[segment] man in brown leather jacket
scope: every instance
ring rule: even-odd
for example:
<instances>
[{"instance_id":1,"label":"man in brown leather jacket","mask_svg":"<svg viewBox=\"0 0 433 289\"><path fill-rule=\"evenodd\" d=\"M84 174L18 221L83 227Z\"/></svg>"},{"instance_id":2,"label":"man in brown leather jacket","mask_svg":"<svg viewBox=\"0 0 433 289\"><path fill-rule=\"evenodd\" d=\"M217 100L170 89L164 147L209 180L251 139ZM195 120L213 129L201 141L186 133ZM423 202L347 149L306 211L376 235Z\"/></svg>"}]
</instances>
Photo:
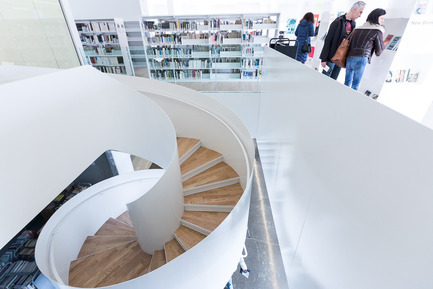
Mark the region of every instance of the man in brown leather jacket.
<instances>
[{"instance_id":1,"label":"man in brown leather jacket","mask_svg":"<svg viewBox=\"0 0 433 289\"><path fill-rule=\"evenodd\" d=\"M356 26L355 20L360 17L363 11L366 4L362 1L356 1L352 6L349 12L341 16L336 18L331 24L327 33L323 47L319 58L320 58L322 62L321 64L323 68L329 67L329 71L323 70L322 73L334 79L337 79L340 72L341 68L332 63L331 60L343 39L345 39Z\"/></svg>"},{"instance_id":2,"label":"man in brown leather jacket","mask_svg":"<svg viewBox=\"0 0 433 289\"><path fill-rule=\"evenodd\" d=\"M378 56L380 56L384 49L383 34L385 30L382 25L384 21L384 17L386 13L385 9L378 8L375 9L368 15L366 23L354 30L351 39L346 61L346 68L345 85L351 87L355 90L358 90L367 63L371 63L371 58L374 52Z\"/></svg>"}]
</instances>

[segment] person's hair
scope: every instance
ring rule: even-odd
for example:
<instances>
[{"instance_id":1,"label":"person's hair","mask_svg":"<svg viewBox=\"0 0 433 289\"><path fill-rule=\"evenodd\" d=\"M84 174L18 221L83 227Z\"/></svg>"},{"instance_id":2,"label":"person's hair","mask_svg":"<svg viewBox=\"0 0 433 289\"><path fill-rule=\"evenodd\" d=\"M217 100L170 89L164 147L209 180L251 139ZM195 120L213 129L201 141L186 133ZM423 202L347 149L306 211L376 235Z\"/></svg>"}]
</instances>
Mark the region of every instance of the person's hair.
<instances>
[{"instance_id":1,"label":"person's hair","mask_svg":"<svg viewBox=\"0 0 433 289\"><path fill-rule=\"evenodd\" d=\"M366 5L366 3L362 1L358 1L354 3L351 8L350 11L359 10Z\"/></svg>"},{"instance_id":2,"label":"person's hair","mask_svg":"<svg viewBox=\"0 0 433 289\"><path fill-rule=\"evenodd\" d=\"M386 12L385 10L380 8L377 8L370 12L370 13L367 18L367 21L371 23L372 24L379 24L379 22L378 18L381 16L386 14Z\"/></svg>"},{"instance_id":3,"label":"person's hair","mask_svg":"<svg viewBox=\"0 0 433 289\"><path fill-rule=\"evenodd\" d=\"M314 17L313 13L309 12L308 13L307 12L301 20L302 22L302 20L306 20L308 22L314 23Z\"/></svg>"}]
</instances>

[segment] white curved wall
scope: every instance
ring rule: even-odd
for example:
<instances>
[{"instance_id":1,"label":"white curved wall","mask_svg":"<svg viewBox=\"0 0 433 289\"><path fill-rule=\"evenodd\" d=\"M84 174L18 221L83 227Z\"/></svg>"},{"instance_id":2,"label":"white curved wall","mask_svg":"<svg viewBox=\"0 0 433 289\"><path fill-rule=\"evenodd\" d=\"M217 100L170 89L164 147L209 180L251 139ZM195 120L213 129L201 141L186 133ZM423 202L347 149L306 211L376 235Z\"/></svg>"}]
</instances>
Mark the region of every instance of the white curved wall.
<instances>
[{"instance_id":1,"label":"white curved wall","mask_svg":"<svg viewBox=\"0 0 433 289\"><path fill-rule=\"evenodd\" d=\"M79 195L63 206L48 222L39 238L36 258L41 271L50 278L57 281L56 286L60 288L72 288L66 285L69 262L75 258L85 237L93 234L108 217L115 217L123 212L127 204L148 191L138 202L145 200L149 194L173 187L180 189L180 182L168 182L163 178L180 179L174 130L169 118L156 105L141 94L127 88L89 67L54 73L0 86L4 105L1 131L9 139L0 145L12 155L4 158L4 165L10 169L11 181L1 180L2 188L10 188L14 195L1 194L2 203L16 209L16 202L22 198L29 200L31 195L21 187L28 188L27 184L12 185L22 175L28 175L30 181L38 180L30 185L37 187L35 202L23 202L27 217L35 215L65 187L99 152L109 148L130 153L153 161L165 168L167 172L151 180L140 179L141 171L116 177L94 186ZM221 149L229 155L229 163L236 159L241 163L236 165L244 179L245 192L240 201L223 223L202 242L170 263L144 276L110 287L115 288L141 288L145 287L160 288L222 288L235 270L243 247L247 226L254 154L252 141L246 129L235 115L224 107L200 94L196 95L199 106L175 98L171 84L150 83L154 87L159 86L164 95L168 91L167 100L162 96L156 97L169 106L171 114L181 108L191 115L202 117L206 123L217 125L217 130L207 129L208 134L220 133L217 147L226 140L229 149ZM23 161L27 157L33 168L38 167L31 176L29 168L24 168L21 175L14 169L17 165L14 161ZM161 210L162 206L133 207L137 204L129 203L133 216L137 210ZM76 112L75 118L64 118L65 109ZM71 133L75 132L81 129L80 139L68 138ZM27 139L31 139L26 151L21 142ZM19 222L14 222L10 228L22 227ZM212 139L200 131L206 142ZM241 156L232 157L231 149ZM143 107L151 111L143 115ZM175 196L176 203L180 203L181 198ZM182 89L184 95L190 90ZM159 125L146 125L155 122ZM183 130L179 124L176 129ZM190 122L181 122L184 126ZM233 121L229 125L226 120Z\"/></svg>"},{"instance_id":2,"label":"white curved wall","mask_svg":"<svg viewBox=\"0 0 433 289\"><path fill-rule=\"evenodd\" d=\"M38 239L36 250L36 258L39 269L48 277L60 283L68 284L69 270L70 262L76 259L81 247L87 236L93 236L103 223L110 218L116 218L127 210L126 204L140 197L151 189L160 179L164 175L164 170L144 170L114 177L98 183L79 194L63 205L48 221Z\"/></svg>"},{"instance_id":3,"label":"white curved wall","mask_svg":"<svg viewBox=\"0 0 433 289\"><path fill-rule=\"evenodd\" d=\"M251 136L243 123L233 112L219 102L198 92L184 87L152 80L120 75L112 75L110 76L133 88L141 92L157 103L169 116L176 130L177 135L197 138L202 140L202 144L208 148L216 150L224 155L224 160L238 172L241 177L241 183L244 188L253 164L254 146L251 140ZM248 162L245 162L245 156L248 156Z\"/></svg>"},{"instance_id":4,"label":"white curved wall","mask_svg":"<svg viewBox=\"0 0 433 289\"><path fill-rule=\"evenodd\" d=\"M431 288L433 284L430 265L433 258L431 221L433 217L433 180L431 176L433 160L433 131L386 107L272 50L268 50L264 69L257 138L261 155L267 145L274 150L275 157L268 166L269 174L265 175L274 214L274 218L291 288L361 289L368 288Z\"/></svg>"},{"instance_id":5,"label":"white curved wall","mask_svg":"<svg viewBox=\"0 0 433 289\"><path fill-rule=\"evenodd\" d=\"M0 236L0 246L4 246L13 236L31 220L104 151L111 149L130 153L152 161L164 168L168 167L176 150L175 132L169 119L159 107L141 94L119 83L90 67L81 67L44 75L20 81L0 85L0 100L1 104L0 127L2 138L0 145L0 158L2 162L0 174L5 177L0 178L2 213L15 216L11 219L1 219L2 234ZM17 208L29 203L33 204L18 214L14 213ZM159 125L153 125L157 119ZM142 107L147 109L145 114Z\"/></svg>"},{"instance_id":6,"label":"white curved wall","mask_svg":"<svg viewBox=\"0 0 433 289\"><path fill-rule=\"evenodd\" d=\"M164 243L173 239L173 233L180 225L180 219L184 211L183 189L181 185L181 175L179 165L177 149L171 163L159 181L152 189L155 193L148 193L127 205L136 234L136 236L142 250L149 254L153 255L154 251L162 249Z\"/></svg>"}]
</instances>

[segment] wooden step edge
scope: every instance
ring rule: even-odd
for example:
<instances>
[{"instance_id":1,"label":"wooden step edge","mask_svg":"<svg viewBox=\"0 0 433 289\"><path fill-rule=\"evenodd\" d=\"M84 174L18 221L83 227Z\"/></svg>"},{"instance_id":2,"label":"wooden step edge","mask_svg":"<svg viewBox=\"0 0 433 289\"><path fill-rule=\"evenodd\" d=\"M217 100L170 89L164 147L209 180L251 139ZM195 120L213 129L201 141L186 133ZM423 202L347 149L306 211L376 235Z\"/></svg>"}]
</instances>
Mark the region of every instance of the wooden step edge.
<instances>
[{"instance_id":1,"label":"wooden step edge","mask_svg":"<svg viewBox=\"0 0 433 289\"><path fill-rule=\"evenodd\" d=\"M133 229L134 229L133 226L132 226L129 224L121 220L118 220L116 217L116 220L129 227Z\"/></svg>"},{"instance_id":2,"label":"wooden step edge","mask_svg":"<svg viewBox=\"0 0 433 289\"><path fill-rule=\"evenodd\" d=\"M217 212L224 212L229 213L233 210L234 206L225 206L211 205L191 204L184 204L184 210L187 211L198 211Z\"/></svg>"},{"instance_id":3,"label":"wooden step edge","mask_svg":"<svg viewBox=\"0 0 433 289\"><path fill-rule=\"evenodd\" d=\"M80 256L80 255L85 247L85 245L87 246L94 241L98 239L110 239L114 238L118 239L120 238L124 240L118 240L113 243L120 242L122 243L117 243L117 245L111 244L111 247L107 247L106 249L97 251L98 252L104 251L104 250L113 248L119 245L122 245L128 243L132 241L137 241L136 237L129 236L109 235L98 235L96 236L88 236L85 240L81 247L77 257L78 258L84 257L92 254L95 252L93 252L89 254ZM96 248L93 249L95 249L99 248L93 244L91 245Z\"/></svg>"},{"instance_id":4,"label":"wooden step edge","mask_svg":"<svg viewBox=\"0 0 433 289\"><path fill-rule=\"evenodd\" d=\"M194 146L183 155L179 158L179 165L180 165L184 162L193 154L198 150L201 145L201 141L199 140Z\"/></svg>"},{"instance_id":5,"label":"wooden step edge","mask_svg":"<svg viewBox=\"0 0 433 289\"><path fill-rule=\"evenodd\" d=\"M169 263L168 262L167 259L166 246L164 241L163 246L165 260L165 264Z\"/></svg>"},{"instance_id":6,"label":"wooden step edge","mask_svg":"<svg viewBox=\"0 0 433 289\"><path fill-rule=\"evenodd\" d=\"M235 177L237 178L228 179L216 182L203 185L190 188L186 189L183 190L185 196L203 192L214 189L236 184L240 182L240 177Z\"/></svg>"},{"instance_id":7,"label":"wooden step edge","mask_svg":"<svg viewBox=\"0 0 433 289\"><path fill-rule=\"evenodd\" d=\"M223 161L223 157L222 155L218 157L214 159L213 159L206 163L202 165L197 167L190 171L182 175L182 182L187 180L195 176L212 167L222 162Z\"/></svg>"},{"instance_id":8,"label":"wooden step edge","mask_svg":"<svg viewBox=\"0 0 433 289\"><path fill-rule=\"evenodd\" d=\"M152 261L154 257L154 255L153 253L149 264L146 270L145 269L145 274L147 274L151 272L150 270L151 268Z\"/></svg>"},{"instance_id":9,"label":"wooden step edge","mask_svg":"<svg viewBox=\"0 0 433 289\"><path fill-rule=\"evenodd\" d=\"M106 234L102 234L101 231L107 224L108 222L112 222L111 226L112 225L115 226L120 225L124 226L124 230L128 230L128 232L124 232L123 234L108 234L109 235L131 236L134 237L136 236L134 228L127 224L115 218L111 217L95 232L94 236L107 236L107 234Z\"/></svg>"},{"instance_id":10,"label":"wooden step edge","mask_svg":"<svg viewBox=\"0 0 433 289\"><path fill-rule=\"evenodd\" d=\"M179 245L184 251L180 254L176 256L176 257L171 260L173 260L180 256L181 255L186 251L184 247L181 244L176 238L173 238L173 239L167 242L165 242L163 247L164 247L165 263L166 264L170 262L167 257L167 253L169 250L168 251L166 247L166 243L167 243L173 240L177 242Z\"/></svg>"},{"instance_id":11,"label":"wooden step edge","mask_svg":"<svg viewBox=\"0 0 433 289\"><path fill-rule=\"evenodd\" d=\"M177 236L175 233L173 233L174 237L176 240L185 251L185 252L189 250L186 248L186 247Z\"/></svg>"},{"instance_id":12,"label":"wooden step edge","mask_svg":"<svg viewBox=\"0 0 433 289\"><path fill-rule=\"evenodd\" d=\"M180 221L182 225L188 228L198 232L207 236L208 235L212 232L209 230L192 223L189 222L185 220L181 219Z\"/></svg>"},{"instance_id":13,"label":"wooden step edge","mask_svg":"<svg viewBox=\"0 0 433 289\"><path fill-rule=\"evenodd\" d=\"M129 212L127 211L124 212L115 219L121 222L126 225L131 226L129 227L133 228L132 221L131 219L131 224L127 222L124 221L122 216L126 213L128 213L128 215L130 220Z\"/></svg>"},{"instance_id":14,"label":"wooden step edge","mask_svg":"<svg viewBox=\"0 0 433 289\"><path fill-rule=\"evenodd\" d=\"M116 246L111 247L107 249L96 252L93 253L88 255L82 256L81 257L74 260L72 261L80 260L94 255L99 254L108 250L111 250L117 247L126 245L126 244L134 242L137 242L137 240L132 240L127 242L126 242L122 244L120 244Z\"/></svg>"}]
</instances>

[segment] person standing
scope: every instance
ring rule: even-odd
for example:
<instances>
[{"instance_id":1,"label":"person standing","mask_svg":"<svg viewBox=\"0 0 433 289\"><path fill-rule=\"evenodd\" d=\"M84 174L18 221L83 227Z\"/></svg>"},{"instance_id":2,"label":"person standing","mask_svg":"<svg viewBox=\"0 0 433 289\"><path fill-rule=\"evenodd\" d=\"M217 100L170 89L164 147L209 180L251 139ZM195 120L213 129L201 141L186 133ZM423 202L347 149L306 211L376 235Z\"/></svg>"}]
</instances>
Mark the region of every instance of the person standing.
<instances>
[{"instance_id":1,"label":"person standing","mask_svg":"<svg viewBox=\"0 0 433 289\"><path fill-rule=\"evenodd\" d=\"M295 34L297 36L296 40L298 41L297 46L298 44L297 53L296 59L304 64L308 57L308 52L303 52L302 50L302 46L303 48L305 42L307 42L307 44L310 44L310 37L315 35L314 26L314 17L313 13L309 12L304 15L296 29Z\"/></svg>"},{"instance_id":2,"label":"person standing","mask_svg":"<svg viewBox=\"0 0 433 289\"><path fill-rule=\"evenodd\" d=\"M375 9L368 15L367 20L363 25L353 31L353 36L352 34L346 61L346 66L345 85L351 87L355 90L358 90L367 63L371 63L371 58L374 52L378 56L380 56L384 49L383 33L385 32L383 25L386 12L384 9L378 8Z\"/></svg>"},{"instance_id":3,"label":"person standing","mask_svg":"<svg viewBox=\"0 0 433 289\"><path fill-rule=\"evenodd\" d=\"M347 38L350 33L355 29L356 25L355 20L360 17L363 11L366 4L362 1L356 1L352 6L349 12L341 16L336 18L331 24L325 39L324 45L320 54L321 64L324 69L322 73L336 80L340 72L341 68L333 63L331 60L343 39ZM326 71L327 66L330 68Z\"/></svg>"}]
</instances>

